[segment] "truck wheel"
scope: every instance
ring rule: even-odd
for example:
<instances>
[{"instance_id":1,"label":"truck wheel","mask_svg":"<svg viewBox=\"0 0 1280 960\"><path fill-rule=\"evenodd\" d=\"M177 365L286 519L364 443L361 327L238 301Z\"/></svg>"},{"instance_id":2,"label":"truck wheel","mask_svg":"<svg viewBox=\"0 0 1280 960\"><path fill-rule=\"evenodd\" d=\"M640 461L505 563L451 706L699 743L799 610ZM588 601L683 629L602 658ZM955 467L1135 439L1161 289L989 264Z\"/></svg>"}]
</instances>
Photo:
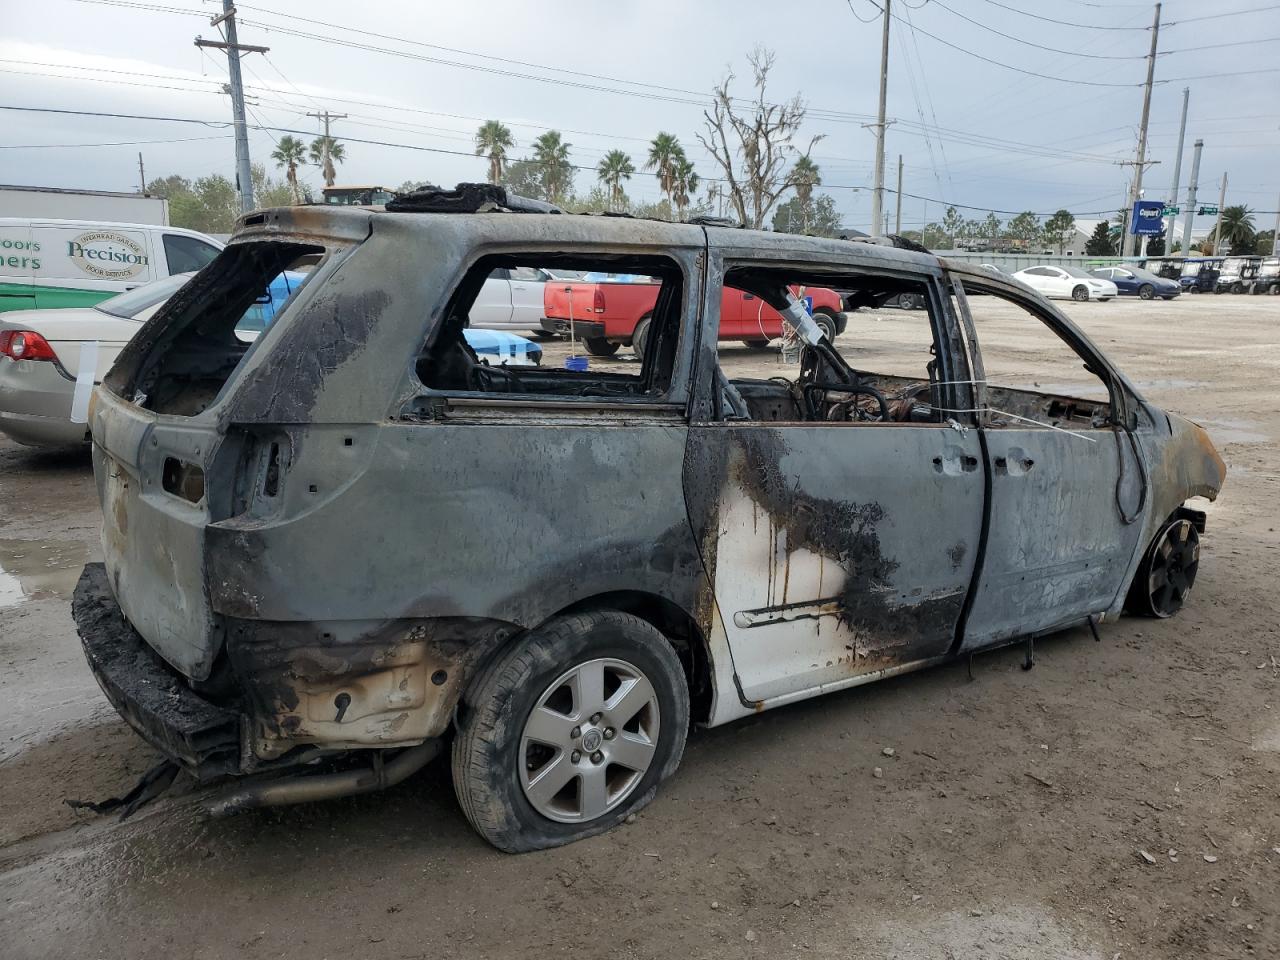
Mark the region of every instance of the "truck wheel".
<instances>
[{"instance_id":1,"label":"truck wheel","mask_svg":"<svg viewBox=\"0 0 1280 960\"><path fill-rule=\"evenodd\" d=\"M1199 559L1199 535L1194 524L1188 519L1175 516L1160 529L1140 564L1131 587L1128 600L1131 610L1146 616L1165 618L1175 615L1183 604L1195 581Z\"/></svg>"},{"instance_id":2,"label":"truck wheel","mask_svg":"<svg viewBox=\"0 0 1280 960\"><path fill-rule=\"evenodd\" d=\"M647 340L647 336L651 320L651 315L646 314L638 323L632 334L632 350L637 358L643 359Z\"/></svg>"},{"instance_id":3,"label":"truck wheel","mask_svg":"<svg viewBox=\"0 0 1280 960\"><path fill-rule=\"evenodd\" d=\"M689 721L689 694L680 662L667 639L645 620L616 611L592 611L552 619L503 653L474 680L465 697L452 752L454 787L463 811L474 829L500 850L518 852L559 846L609 830L652 799L660 783L676 771L683 752Z\"/></svg>"},{"instance_id":4,"label":"truck wheel","mask_svg":"<svg viewBox=\"0 0 1280 960\"><path fill-rule=\"evenodd\" d=\"M590 355L598 357L604 357L611 356L617 353L620 345L618 343L610 341L602 337L594 337L590 338L585 338L581 341Z\"/></svg>"},{"instance_id":5,"label":"truck wheel","mask_svg":"<svg viewBox=\"0 0 1280 960\"><path fill-rule=\"evenodd\" d=\"M1239 282L1231 283L1229 290L1231 294L1236 295L1244 293L1244 289L1243 284Z\"/></svg>"},{"instance_id":6,"label":"truck wheel","mask_svg":"<svg viewBox=\"0 0 1280 960\"><path fill-rule=\"evenodd\" d=\"M767 350L770 346L770 341L767 339L747 339L742 342L749 348L756 350Z\"/></svg>"},{"instance_id":7,"label":"truck wheel","mask_svg":"<svg viewBox=\"0 0 1280 960\"><path fill-rule=\"evenodd\" d=\"M1071 298L1075 301L1081 302L1086 301L1089 299L1088 289L1083 285L1078 285L1072 289Z\"/></svg>"},{"instance_id":8,"label":"truck wheel","mask_svg":"<svg viewBox=\"0 0 1280 960\"><path fill-rule=\"evenodd\" d=\"M1149 300L1153 299L1155 294L1154 287L1150 284L1144 284L1140 286L1138 293L1139 297L1144 300Z\"/></svg>"},{"instance_id":9,"label":"truck wheel","mask_svg":"<svg viewBox=\"0 0 1280 960\"><path fill-rule=\"evenodd\" d=\"M816 323L830 342L834 343L836 337L837 319L834 313L828 308L819 308L813 312L813 318Z\"/></svg>"}]
</instances>

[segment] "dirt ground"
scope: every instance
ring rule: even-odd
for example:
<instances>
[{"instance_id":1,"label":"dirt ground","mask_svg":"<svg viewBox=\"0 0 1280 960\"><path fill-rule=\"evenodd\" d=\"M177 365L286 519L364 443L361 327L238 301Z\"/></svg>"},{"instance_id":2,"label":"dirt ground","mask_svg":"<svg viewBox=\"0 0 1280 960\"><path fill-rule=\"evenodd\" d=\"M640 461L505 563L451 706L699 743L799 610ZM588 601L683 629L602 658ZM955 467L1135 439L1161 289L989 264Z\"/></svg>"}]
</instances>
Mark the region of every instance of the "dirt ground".
<instances>
[{"instance_id":1,"label":"dirt ground","mask_svg":"<svg viewBox=\"0 0 1280 960\"><path fill-rule=\"evenodd\" d=\"M682 769L632 825L563 849L513 858L492 850L471 832L458 809L441 761L385 794L206 821L189 787L124 822L70 810L63 797L102 798L124 791L156 757L110 710L83 663L67 597L84 560L98 557L96 499L87 456L44 454L0 441L0 958L353 957L820 957L1097 960L1280 955L1280 542L1280 298L1221 296L1158 302L1066 303L1065 308L1154 402L1207 424L1231 468L1222 498L1211 506L1198 584L1187 607L1172 621L1126 619L1104 628L1100 645L1078 630L1039 643L1036 669L1024 673L1017 648L978 657L972 683L961 663L821 698L691 736ZM976 300L989 365L1031 363L1046 384L1082 383L1072 364L1049 363L1005 307ZM898 357L920 315L881 311L861 316L841 342L864 370ZM734 345L725 351L738 373L787 373L774 357Z\"/></svg>"}]
</instances>

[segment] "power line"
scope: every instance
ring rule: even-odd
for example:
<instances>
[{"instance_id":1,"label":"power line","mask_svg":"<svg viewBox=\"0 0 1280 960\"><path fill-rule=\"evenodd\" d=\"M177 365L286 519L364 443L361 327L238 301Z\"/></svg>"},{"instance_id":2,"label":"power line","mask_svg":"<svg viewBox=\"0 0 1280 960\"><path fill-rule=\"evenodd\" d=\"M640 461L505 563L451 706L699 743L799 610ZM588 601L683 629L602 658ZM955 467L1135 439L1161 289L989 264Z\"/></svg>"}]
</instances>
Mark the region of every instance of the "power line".
<instances>
[{"instance_id":1,"label":"power line","mask_svg":"<svg viewBox=\"0 0 1280 960\"><path fill-rule=\"evenodd\" d=\"M933 0L935 5L972 24L1003 38L1034 48L1057 54L1094 59L1113 60L1141 60L1146 58L1140 55L1113 55L1088 53L1076 50L1072 51L1064 50L1043 45L1008 34L994 28L952 8L940 0Z\"/></svg>"},{"instance_id":2,"label":"power line","mask_svg":"<svg viewBox=\"0 0 1280 960\"><path fill-rule=\"evenodd\" d=\"M1237 71L1226 73L1206 74L1190 76L1167 78L1158 82L1165 83L1206 79L1228 78L1249 75L1280 72L1280 68L1264 68L1251 70Z\"/></svg>"},{"instance_id":3,"label":"power line","mask_svg":"<svg viewBox=\"0 0 1280 960\"><path fill-rule=\"evenodd\" d=\"M930 130L936 138L973 146L990 147L1005 153L1018 153L1041 158L1072 159L1078 162L1111 163L1114 158L1080 151L1063 151L1021 142L986 136L965 130L958 130L902 119L893 121L899 125L901 134L928 137ZM479 121L483 118L426 111L415 108L337 97L328 97L333 102L371 106L380 109ZM172 87L159 84L129 84L156 89L170 89L183 92L222 93L221 84L213 80L173 77L157 74L136 73L143 77L179 80L183 82L207 84L218 89L202 91L187 87ZM647 142L646 138L526 124L514 124L539 129L561 129L565 132L608 139L626 139ZM289 92L265 86L245 88L262 102L273 102L261 97L264 92L288 97ZM65 69L92 72L102 71L115 75L129 75L134 72L65 64ZM51 74L29 73L31 75L81 81L93 78ZM295 110L302 105L286 100L273 101ZM472 139L466 132L450 128L437 128L464 135L460 139ZM29 72L0 70L4 72L25 73ZM57 68L63 65L48 64ZM24 61L0 61L21 63ZM125 84L129 81L115 81Z\"/></svg>"},{"instance_id":4,"label":"power line","mask_svg":"<svg viewBox=\"0 0 1280 960\"><path fill-rule=\"evenodd\" d=\"M45 113L118 119L128 119L184 123L223 128L232 126L232 121L214 121L180 117L147 115L0 104L0 109L28 113ZM463 157L476 160L475 152L365 138L344 137L344 142L404 149L420 152ZM973 205L903 191L902 196L966 210L986 211L1006 215L1015 215L1026 211L1005 210L983 205ZM311 135L309 131L288 127L261 124L252 128L268 132L305 136ZM859 184L823 184L825 189L863 191L867 187ZM570 163L569 167L577 171L595 172L595 166ZM1080 216L1102 215L1112 211L1077 211ZM726 182L723 178L705 177L706 182ZM1037 213L1030 211L1041 217L1053 216L1052 212ZM895 189L886 187L886 192L897 194ZM1257 211L1265 215L1269 211Z\"/></svg>"},{"instance_id":5,"label":"power line","mask_svg":"<svg viewBox=\"0 0 1280 960\"><path fill-rule=\"evenodd\" d=\"M1243 15L1280 9L1280 4L1272 4L1267 6L1251 8L1246 10L1232 11L1220 11L1212 15L1208 15L1171 21L1167 26L1176 26L1181 24L1197 22L1208 20L1220 20L1227 17Z\"/></svg>"},{"instance_id":6,"label":"power line","mask_svg":"<svg viewBox=\"0 0 1280 960\"><path fill-rule=\"evenodd\" d=\"M1142 85L1135 83L1119 83L1103 81L1094 81L1055 76L1028 70L995 60L976 53L964 47L946 40L916 26L915 31L952 49L984 62L1030 76L1065 83L1088 86L1116 88L1130 88ZM899 17L893 14L893 19L903 22Z\"/></svg>"},{"instance_id":7,"label":"power line","mask_svg":"<svg viewBox=\"0 0 1280 960\"><path fill-rule=\"evenodd\" d=\"M994 0L983 0L987 3L1018 14L1038 20L1064 26L1087 29L1114 31L1147 31L1148 27L1102 25L1089 23L1081 23L1059 20L1025 11Z\"/></svg>"},{"instance_id":8,"label":"power line","mask_svg":"<svg viewBox=\"0 0 1280 960\"><path fill-rule=\"evenodd\" d=\"M1263 43L1280 42L1280 37L1271 37L1227 42L1163 51L1163 54L1171 54L1203 51L1245 45L1250 45Z\"/></svg>"},{"instance_id":9,"label":"power line","mask_svg":"<svg viewBox=\"0 0 1280 960\"><path fill-rule=\"evenodd\" d=\"M0 149L7 150L39 149L52 148L90 148L122 146L165 144L228 139L228 135L217 136L129 141L121 141L90 143L27 144L6 144L0 145Z\"/></svg>"}]
</instances>

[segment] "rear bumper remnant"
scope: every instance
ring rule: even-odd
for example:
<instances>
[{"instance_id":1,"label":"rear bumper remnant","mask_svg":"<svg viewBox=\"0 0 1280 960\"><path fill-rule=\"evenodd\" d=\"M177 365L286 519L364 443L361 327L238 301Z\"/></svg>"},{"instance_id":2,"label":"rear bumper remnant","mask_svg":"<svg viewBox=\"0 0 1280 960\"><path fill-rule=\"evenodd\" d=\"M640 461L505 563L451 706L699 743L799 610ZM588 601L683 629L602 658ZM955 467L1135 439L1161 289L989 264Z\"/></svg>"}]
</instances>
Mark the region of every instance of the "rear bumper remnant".
<instances>
[{"instance_id":1,"label":"rear bumper remnant","mask_svg":"<svg viewBox=\"0 0 1280 960\"><path fill-rule=\"evenodd\" d=\"M170 758L178 761L202 782L239 772L240 715L203 699L152 650L122 614L110 588L103 563L87 564L74 593L72 611L90 669L112 705L142 737Z\"/></svg>"}]
</instances>

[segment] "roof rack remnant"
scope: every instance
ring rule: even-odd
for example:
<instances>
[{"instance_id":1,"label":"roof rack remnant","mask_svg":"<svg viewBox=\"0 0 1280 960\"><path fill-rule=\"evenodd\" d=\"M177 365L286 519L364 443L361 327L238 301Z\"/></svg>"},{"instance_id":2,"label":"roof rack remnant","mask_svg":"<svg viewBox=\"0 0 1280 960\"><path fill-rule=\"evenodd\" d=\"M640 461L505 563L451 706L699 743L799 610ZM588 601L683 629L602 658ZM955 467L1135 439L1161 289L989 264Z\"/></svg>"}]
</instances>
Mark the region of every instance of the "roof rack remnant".
<instances>
[{"instance_id":1,"label":"roof rack remnant","mask_svg":"<svg viewBox=\"0 0 1280 960\"><path fill-rule=\"evenodd\" d=\"M504 212L521 213L564 213L559 207L546 202L511 194L501 185L485 183L460 183L452 190L429 186L396 197L385 205L388 212L424 212L457 213Z\"/></svg>"}]
</instances>

